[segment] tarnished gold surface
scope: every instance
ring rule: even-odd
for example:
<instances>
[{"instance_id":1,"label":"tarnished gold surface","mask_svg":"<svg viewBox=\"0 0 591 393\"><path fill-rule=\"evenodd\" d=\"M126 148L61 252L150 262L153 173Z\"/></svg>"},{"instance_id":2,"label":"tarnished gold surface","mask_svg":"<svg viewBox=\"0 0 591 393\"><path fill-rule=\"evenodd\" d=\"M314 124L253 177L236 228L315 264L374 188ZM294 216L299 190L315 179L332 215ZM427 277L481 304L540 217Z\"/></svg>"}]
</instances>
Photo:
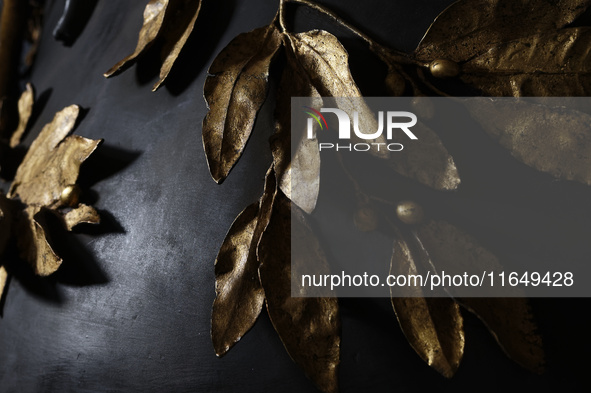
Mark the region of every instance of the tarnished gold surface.
<instances>
[{"instance_id":1,"label":"tarnished gold surface","mask_svg":"<svg viewBox=\"0 0 591 393\"><path fill-rule=\"evenodd\" d=\"M150 0L145 9L143 15L143 25L140 31L136 48L133 53L123 59L116 64L103 75L106 77L110 77L123 70L133 64L140 55L152 45L160 33L164 22L166 12L169 5L169 0Z\"/></svg>"},{"instance_id":2,"label":"tarnished gold surface","mask_svg":"<svg viewBox=\"0 0 591 393\"><path fill-rule=\"evenodd\" d=\"M542 373L545 367L544 354L542 342L527 299L523 298L458 298L458 302L481 319L490 331L506 354L520 365L536 373Z\"/></svg>"},{"instance_id":3,"label":"tarnished gold surface","mask_svg":"<svg viewBox=\"0 0 591 393\"><path fill-rule=\"evenodd\" d=\"M209 74L204 85L204 94L209 110L204 120L202 129L203 143L211 175L217 183L221 183L241 156L252 131L258 111L266 99L267 91L267 83L270 63L281 44L280 35L274 24L239 35L231 41L220 53L209 68Z\"/></svg>"},{"instance_id":4,"label":"tarnished gold surface","mask_svg":"<svg viewBox=\"0 0 591 393\"><path fill-rule=\"evenodd\" d=\"M514 157L528 165L540 171L549 173L558 178L577 181L591 186L591 135L590 131L591 115L580 111L535 103L530 101L507 101L491 99L489 100L465 101L466 106L474 118L478 120L484 130L504 147L509 150Z\"/></svg>"},{"instance_id":5,"label":"tarnished gold surface","mask_svg":"<svg viewBox=\"0 0 591 393\"><path fill-rule=\"evenodd\" d=\"M428 30L415 51L416 58L428 63L437 59L445 59L457 62L463 62L488 51L492 47L502 42L507 42L525 37L545 31L552 31L563 27L572 22L583 12L589 4L589 0L564 0L554 1L540 0L526 1L504 0L460 0L450 6L438 16Z\"/></svg>"},{"instance_id":6,"label":"tarnished gold surface","mask_svg":"<svg viewBox=\"0 0 591 393\"><path fill-rule=\"evenodd\" d=\"M162 63L158 80L153 87L153 91L157 90L164 82L192 31L200 11L201 5L201 0L179 0L175 1L163 0L151 0L145 8L143 25L140 31L136 48L133 53L124 58L103 74L106 77L110 77L126 69L131 65L158 40L162 39L163 43L161 55Z\"/></svg>"},{"instance_id":7,"label":"tarnished gold surface","mask_svg":"<svg viewBox=\"0 0 591 393\"><path fill-rule=\"evenodd\" d=\"M163 28L162 35L164 42L161 54L162 60L162 65L160 70L159 79L153 87L153 91L157 90L164 82L191 33L193 29L201 8L201 0L180 0L170 4L167 11Z\"/></svg>"},{"instance_id":8,"label":"tarnished gold surface","mask_svg":"<svg viewBox=\"0 0 591 393\"><path fill-rule=\"evenodd\" d=\"M265 297L258 273L260 264L257 255L257 251L260 239L269 221L273 201L276 190L276 181L274 172L271 168L267 174L264 192L260 200L250 205L240 213L233 223L224 240L215 262L216 286L216 297L213 304L211 334L215 351L218 356L222 356L250 330L260 314Z\"/></svg>"},{"instance_id":9,"label":"tarnished gold surface","mask_svg":"<svg viewBox=\"0 0 591 393\"><path fill-rule=\"evenodd\" d=\"M388 161L388 166L398 173L415 180L430 187L441 190L453 190L457 188L461 182L460 176L453 158L449 153L436 133L423 123L419 121L413 128L413 132L419 140L406 142L403 150L391 155Z\"/></svg>"},{"instance_id":10,"label":"tarnished gold surface","mask_svg":"<svg viewBox=\"0 0 591 393\"><path fill-rule=\"evenodd\" d=\"M457 300L480 318L486 325L504 350L513 360L532 371L539 372L543 369L544 355L541 339L537 332L526 298L507 299L503 298L463 298ZM442 221L432 221L419 227L417 233L420 240L427 251L434 265L444 270L448 270L445 266L459 267L459 271L469 271L464 266L481 271L502 271L502 267L496 256L481 246L471 237L450 224ZM514 293L521 290L513 288ZM512 293L507 289L508 294Z\"/></svg>"},{"instance_id":11,"label":"tarnished gold surface","mask_svg":"<svg viewBox=\"0 0 591 393\"><path fill-rule=\"evenodd\" d=\"M62 217L65 228L70 231L76 226L83 223L92 224L96 224L100 223L100 216L98 212L92 207L84 204L77 204L77 207L70 210L64 213Z\"/></svg>"},{"instance_id":12,"label":"tarnished gold surface","mask_svg":"<svg viewBox=\"0 0 591 393\"><path fill-rule=\"evenodd\" d=\"M486 95L495 96L587 96L591 94L591 27L581 27L548 32L529 36L493 47L486 52L470 60L462 66L462 81L473 86Z\"/></svg>"},{"instance_id":13,"label":"tarnished gold surface","mask_svg":"<svg viewBox=\"0 0 591 393\"><path fill-rule=\"evenodd\" d=\"M287 63L284 68L277 95L275 131L271 141L271 148L278 179L278 186L291 201L309 213L314 210L319 193L320 181L320 157L317 138L309 139L305 136L306 129L295 130L291 128L291 97L310 97L309 105L318 108L322 107L323 101L292 53L288 52ZM293 140L301 140L296 152L292 157L291 144ZM292 188L297 191L292 194ZM314 126L315 133L318 126Z\"/></svg>"},{"instance_id":14,"label":"tarnished gold surface","mask_svg":"<svg viewBox=\"0 0 591 393\"><path fill-rule=\"evenodd\" d=\"M27 83L25 91L21 95L18 101L19 122L17 128L13 133L10 140L10 147L14 148L19 144L23 135L26 130L27 125L32 113L34 102L34 90L31 84Z\"/></svg>"},{"instance_id":15,"label":"tarnished gold surface","mask_svg":"<svg viewBox=\"0 0 591 393\"><path fill-rule=\"evenodd\" d=\"M337 371L340 360L340 319L337 299L332 297L317 298L307 297L291 297L291 238L292 230L297 231L292 235L300 241L307 243L309 247L297 247L309 251L303 260L296 261L295 264L304 263L309 266L313 264L318 269L326 268L326 259L309 227L303 221L303 213L294 215L296 222L291 226L291 202L278 190L269 224L261 239L259 247L259 257L261 262L260 277L265 293L267 308L270 318L286 349L293 360L302 367L307 376L325 393L338 392L338 378Z\"/></svg>"},{"instance_id":16,"label":"tarnished gold surface","mask_svg":"<svg viewBox=\"0 0 591 393\"><path fill-rule=\"evenodd\" d=\"M392 297L391 302L402 330L411 345L424 361L447 378L451 378L457 370L463 357L465 340L463 326L463 319L458 305L451 298L428 298L422 297L422 288L409 286L407 290L410 297ZM394 248L390 268L390 275L414 275L418 274L416 262L412 252L405 240L399 239L394 242Z\"/></svg>"},{"instance_id":17,"label":"tarnished gold surface","mask_svg":"<svg viewBox=\"0 0 591 393\"><path fill-rule=\"evenodd\" d=\"M74 126L80 110L75 104L57 113L52 122L46 125L32 144L17 171L7 197L14 199L18 198L26 206L23 212L19 215L16 234L20 255L32 265L36 273L44 276L53 273L60 265L62 261L55 253L47 241L42 214L52 212L62 217L65 227L69 230L80 222L98 222L98 214L92 208L82 205L77 205L63 200L62 194L65 189L76 184L81 164L87 159L102 141L89 139L78 136L68 136ZM62 212L61 208L73 205L77 207L69 212Z\"/></svg>"}]
</instances>

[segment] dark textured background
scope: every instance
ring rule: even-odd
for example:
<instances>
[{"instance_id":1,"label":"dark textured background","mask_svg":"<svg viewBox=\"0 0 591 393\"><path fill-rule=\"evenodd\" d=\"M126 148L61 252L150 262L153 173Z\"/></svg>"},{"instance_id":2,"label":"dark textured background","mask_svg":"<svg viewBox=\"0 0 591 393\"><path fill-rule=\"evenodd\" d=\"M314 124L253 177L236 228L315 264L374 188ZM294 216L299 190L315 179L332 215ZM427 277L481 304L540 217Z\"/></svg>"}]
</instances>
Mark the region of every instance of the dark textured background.
<instances>
[{"instance_id":1,"label":"dark textured background","mask_svg":"<svg viewBox=\"0 0 591 393\"><path fill-rule=\"evenodd\" d=\"M63 9L64 0L47 1L45 25L40 50L30 78L40 99L26 144L30 143L55 112L74 102L87 110L75 133L92 138L105 138L105 143L82 171L86 200L101 210L104 221L98 228L84 227L75 234L57 234L52 241L65 260L58 274L46 279L31 278L29 269L13 261L9 264L15 275L10 282L0 322L0 392L116 391L237 392L315 392L314 387L287 355L265 314L248 335L223 359L216 358L210 340L210 310L214 295L213 261L229 225L242 208L259 197L270 157L266 141L272 130L272 98L263 109L245 154L224 185L215 185L208 173L200 135L205 106L201 93L207 66L230 39L239 33L269 23L276 10L276 2L260 0L206 1L195 30L165 86L156 93L149 92L158 71L149 57L121 75L106 81L101 74L134 49L145 1L99 1L81 34L68 48L50 36ZM387 299L345 299L341 302L343 318L341 384L342 392L441 392L588 391L588 353L589 301L577 299L537 299L532 302L547 346L549 369L544 376L535 376L507 359L479 320L466 314L467 346L462 366L454 379L447 381L423 363L404 340ZM412 50L432 20L450 1L325 1L371 35L398 49ZM520 204L508 210L511 193L499 193L502 202L480 218L472 212L484 210L477 204L465 215L484 222L479 231L512 234L547 224L546 215L562 215L565 226L591 194L584 186L561 183L512 161L518 175L534 176L538 188L518 191L532 194L530 224L515 229L502 219L521 210ZM385 95L381 83L385 70L358 40L311 11L297 11L297 27L326 27L341 38L352 55L351 69L367 95ZM559 256L564 248L550 246L554 232L528 233L520 249L542 253L552 249ZM468 197L494 191L489 182L467 167ZM511 161L506 153L494 146L489 154ZM579 237L590 234L580 225L575 227ZM461 216L461 208L450 202L451 212Z\"/></svg>"}]
</instances>

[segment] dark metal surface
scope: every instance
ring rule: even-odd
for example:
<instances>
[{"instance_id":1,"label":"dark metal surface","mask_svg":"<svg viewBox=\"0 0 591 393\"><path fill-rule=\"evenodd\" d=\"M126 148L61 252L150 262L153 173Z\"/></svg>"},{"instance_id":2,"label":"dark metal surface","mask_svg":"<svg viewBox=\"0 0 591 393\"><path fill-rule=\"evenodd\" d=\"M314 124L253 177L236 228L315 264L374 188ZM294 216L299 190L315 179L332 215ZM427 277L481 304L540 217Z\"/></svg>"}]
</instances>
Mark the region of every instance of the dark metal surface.
<instances>
[{"instance_id":1,"label":"dark metal surface","mask_svg":"<svg viewBox=\"0 0 591 393\"><path fill-rule=\"evenodd\" d=\"M82 196L100 210L104 224L52 239L66 260L57 275L46 279L31 279L26 269L17 267L7 293L0 325L0 392L94 392L103 391L182 392L311 392L317 391L289 358L266 316L222 359L216 358L210 337L210 319L214 290L214 260L225 234L236 215L261 194L264 174L271 159L266 142L272 130L273 98L263 108L244 156L223 185L216 185L209 175L201 141L201 123L206 110L202 94L205 72L213 57L237 34L268 23L276 12L276 3L262 0L206 1L192 37L175 65L165 87L153 94L150 89L158 74L147 58L120 76L107 80L102 75L113 63L133 50L141 23L145 1L98 1L87 25L70 48L52 39L51 32L64 8L64 0L47 1L43 37L31 78L40 99L26 143L30 143L57 110L74 103L87 110L75 133L92 139L105 138L104 144L83 170L88 191ZM586 330L588 301L573 299L554 300L537 299L534 304L547 345L549 371L543 376L535 376L507 359L478 320L467 317L467 352L456 377L449 382L425 365L409 346L398 327L388 299L346 299L341 302L343 320L341 382L342 392L442 392L584 391L582 378L590 349ZM331 1L325 2L378 39L400 49L412 50L433 18L450 2L446 1ZM352 71L357 78L357 71L378 64L376 58L367 58L363 45L345 35L343 42L352 53ZM302 27L324 25L319 14L302 10L295 19ZM385 93L360 73L360 84L371 96ZM344 30L328 25L337 34Z\"/></svg>"}]
</instances>

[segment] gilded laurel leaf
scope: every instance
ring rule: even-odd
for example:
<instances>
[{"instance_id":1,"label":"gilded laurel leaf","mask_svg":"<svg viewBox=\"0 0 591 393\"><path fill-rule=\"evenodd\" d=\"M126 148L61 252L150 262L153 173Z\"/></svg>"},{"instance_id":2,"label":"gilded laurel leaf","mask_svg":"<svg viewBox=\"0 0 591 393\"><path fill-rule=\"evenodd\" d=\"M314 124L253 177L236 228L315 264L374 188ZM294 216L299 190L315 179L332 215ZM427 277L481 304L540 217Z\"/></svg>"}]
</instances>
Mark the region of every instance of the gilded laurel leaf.
<instances>
[{"instance_id":1,"label":"gilded laurel leaf","mask_svg":"<svg viewBox=\"0 0 591 393\"><path fill-rule=\"evenodd\" d=\"M179 0L170 4L175 8L168 11L164 21L165 22L162 31L162 35L164 42L161 54L162 62L158 81L154 85L152 90L155 91L163 84L174 64L186 42L192 32L201 8L201 0Z\"/></svg>"},{"instance_id":2,"label":"gilded laurel leaf","mask_svg":"<svg viewBox=\"0 0 591 393\"><path fill-rule=\"evenodd\" d=\"M414 292L406 297L392 297L391 301L396 315L402 330L411 345L423 360L447 378L451 378L457 370L463 356L465 340L463 326L463 319L458 305L451 298L426 298L422 296L423 292L420 287L409 287L408 291ZM418 271L413 251L406 241L399 239L395 242L390 269L390 275L416 275Z\"/></svg>"},{"instance_id":3,"label":"gilded laurel leaf","mask_svg":"<svg viewBox=\"0 0 591 393\"><path fill-rule=\"evenodd\" d=\"M62 216L64 225L69 232L76 226L83 223L92 224L96 224L100 223L100 218L99 214L93 207L83 204L79 204L77 207L68 211Z\"/></svg>"},{"instance_id":4,"label":"gilded laurel leaf","mask_svg":"<svg viewBox=\"0 0 591 393\"><path fill-rule=\"evenodd\" d=\"M305 124L301 124L301 129L292 129L291 102L291 97L310 97L309 107L321 108L323 101L318 92L312 85L296 60L290 56L283 72L277 96L275 131L271 141L271 147L278 180L279 187L291 201L308 213L314 210L319 193L320 181L320 156L316 134L312 140L307 138ZM292 156L292 145L293 141L298 141L294 156Z\"/></svg>"},{"instance_id":5,"label":"gilded laurel leaf","mask_svg":"<svg viewBox=\"0 0 591 393\"><path fill-rule=\"evenodd\" d=\"M561 179L574 180L591 186L591 136L589 132L589 124L591 124L591 115L583 112L566 108L540 104L530 101L508 101L493 98L474 101L466 101L466 106L472 115L489 135L510 151L513 156L527 165Z\"/></svg>"},{"instance_id":6,"label":"gilded laurel leaf","mask_svg":"<svg viewBox=\"0 0 591 393\"><path fill-rule=\"evenodd\" d=\"M536 373L541 373L544 369L544 354L541 336L537 333L537 328L527 298L459 298L458 302L481 319L491 332L506 354L520 365Z\"/></svg>"},{"instance_id":7,"label":"gilded laurel leaf","mask_svg":"<svg viewBox=\"0 0 591 393\"><path fill-rule=\"evenodd\" d=\"M162 28L170 1L168 0L150 0L145 9L143 15L143 25L140 31L136 48L134 52L123 59L116 64L103 75L106 77L110 77L132 65L140 55L152 45L160 33Z\"/></svg>"},{"instance_id":8,"label":"gilded laurel leaf","mask_svg":"<svg viewBox=\"0 0 591 393\"><path fill-rule=\"evenodd\" d=\"M459 174L453 158L449 153L438 136L427 126L423 122L418 122L413 128L413 133L417 136L418 140L411 140L405 143L403 150L390 156L388 163L396 172L413 179L432 188L443 190L453 190L457 188L461 182Z\"/></svg>"},{"instance_id":9,"label":"gilded laurel leaf","mask_svg":"<svg viewBox=\"0 0 591 393\"><path fill-rule=\"evenodd\" d=\"M34 102L34 90L31 84L27 83L25 91L21 95L18 101L19 122L17 128L13 133L10 140L10 147L13 148L19 144L28 124L28 122L31 116Z\"/></svg>"},{"instance_id":10,"label":"gilded laurel leaf","mask_svg":"<svg viewBox=\"0 0 591 393\"><path fill-rule=\"evenodd\" d=\"M510 41L534 34L551 30L556 30L565 26L572 22L585 11L591 2L587 0L536 0L532 1L522 0L459 0L441 13L435 20L428 30L415 51L416 58L422 61L429 62L438 59L446 59L458 62L462 62L484 53L497 44Z\"/></svg>"},{"instance_id":11,"label":"gilded laurel leaf","mask_svg":"<svg viewBox=\"0 0 591 393\"><path fill-rule=\"evenodd\" d=\"M591 94L591 28L569 28L554 32L534 35L510 42L501 44L470 60L462 66L462 80L480 90L483 94L493 96L585 96Z\"/></svg>"},{"instance_id":12,"label":"gilded laurel leaf","mask_svg":"<svg viewBox=\"0 0 591 393\"><path fill-rule=\"evenodd\" d=\"M221 183L239 159L251 134L259 110L266 99L269 70L270 64L281 44L281 36L274 24L238 35L221 51L210 67L208 76L205 83L204 94L209 110L203 122L203 143L211 174L216 182Z\"/></svg>"},{"instance_id":13,"label":"gilded laurel leaf","mask_svg":"<svg viewBox=\"0 0 591 393\"><path fill-rule=\"evenodd\" d=\"M162 41L161 57L162 61L159 78L153 87L153 91L157 90L164 82L191 33L193 29L201 8L201 0L150 0L144 11L144 22L139 34L137 46L134 52L120 61L104 74L105 77L110 77L124 70L130 66L158 40Z\"/></svg>"},{"instance_id":14,"label":"gilded laurel leaf","mask_svg":"<svg viewBox=\"0 0 591 393\"><path fill-rule=\"evenodd\" d=\"M52 274L61 265L61 259L55 254L47 240L43 216L48 211L57 214L63 221L66 229L70 230L76 225L82 222L98 223L99 217L93 208L78 203L75 183L78 177L81 164L90 156L102 141L89 139L74 135L68 136L75 124L80 110L75 104L57 113L52 122L46 125L32 144L17 171L7 197L14 199L18 198L26 206L18 220L18 244L21 256L31 263L36 273L40 275Z\"/></svg>"},{"instance_id":15,"label":"gilded laurel leaf","mask_svg":"<svg viewBox=\"0 0 591 393\"><path fill-rule=\"evenodd\" d=\"M297 34L286 34L288 51L292 53L295 59L301 66L313 86L322 96L335 97L337 107L345 112L353 119L353 112L359 112L359 128L362 133L372 134L379 128L374 114L362 98L362 94L355 82L349 69L348 58L348 53L335 36L325 31L314 30ZM369 152L375 156L382 158L389 158L389 151L385 149L378 149L373 145ZM362 140L367 143L386 143L385 137L381 134L378 138ZM354 135L352 139L361 142L360 138Z\"/></svg>"},{"instance_id":16,"label":"gilded laurel leaf","mask_svg":"<svg viewBox=\"0 0 591 393\"><path fill-rule=\"evenodd\" d=\"M309 262L321 265L327 264L324 255L318 253L313 235L307 225L297 218L304 215L278 190L269 224L261 239L259 246L259 257L261 261L260 278L264 289L269 316L287 351L294 361L301 366L308 377L324 392L338 392L337 370L340 359L340 319L337 299L333 297L314 298L310 297L292 297L290 292L292 275L291 266L291 237L292 229L296 232L295 236L309 242L316 252L315 259ZM291 223L291 208L295 209L295 220L293 229Z\"/></svg>"},{"instance_id":17,"label":"gilded laurel leaf","mask_svg":"<svg viewBox=\"0 0 591 393\"><path fill-rule=\"evenodd\" d=\"M0 265L0 301L2 300L8 279L8 273L3 265Z\"/></svg>"},{"instance_id":18,"label":"gilded laurel leaf","mask_svg":"<svg viewBox=\"0 0 591 393\"><path fill-rule=\"evenodd\" d=\"M18 220L17 225L17 244L19 251L19 256L30 263L36 275L43 276L47 276L57 271L62 263L62 259L55 252L49 243L47 239L46 229L44 225L43 214L45 214L41 207L35 206L29 206L23 211Z\"/></svg>"},{"instance_id":19,"label":"gilded laurel leaf","mask_svg":"<svg viewBox=\"0 0 591 393\"><path fill-rule=\"evenodd\" d=\"M260 314L265 297L258 274L259 266L259 261L257 257L257 247L263 232L267 225L270 217L272 204L276 188L275 174L271 169L267 175L264 193L260 201L255 202L242 211L235 220L227 234L218 254L215 265L216 283L216 298L213 302L211 335L215 351L218 356L222 356L251 329Z\"/></svg>"},{"instance_id":20,"label":"gilded laurel leaf","mask_svg":"<svg viewBox=\"0 0 591 393\"><path fill-rule=\"evenodd\" d=\"M530 312L527 300L523 298L508 299L500 298L456 298L459 302L477 315L485 324L508 356L521 365L533 371L539 371L543 368L544 356L540 337L536 332L536 327ZM489 251L479 245L477 241L451 224L441 221L432 221L419 227L417 231L418 238L429 254L434 265L439 269L447 272L460 271L501 271L502 267L497 258ZM510 292L517 296L524 296L520 289Z\"/></svg>"}]
</instances>

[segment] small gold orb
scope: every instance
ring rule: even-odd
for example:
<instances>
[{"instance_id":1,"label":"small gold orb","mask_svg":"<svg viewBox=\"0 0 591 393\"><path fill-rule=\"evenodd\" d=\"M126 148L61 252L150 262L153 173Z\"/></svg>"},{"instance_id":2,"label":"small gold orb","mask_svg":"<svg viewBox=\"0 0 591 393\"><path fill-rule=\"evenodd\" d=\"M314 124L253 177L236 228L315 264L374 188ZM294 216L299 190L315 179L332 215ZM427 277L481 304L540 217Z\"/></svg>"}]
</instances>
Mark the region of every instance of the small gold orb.
<instances>
[{"instance_id":1,"label":"small gold orb","mask_svg":"<svg viewBox=\"0 0 591 393\"><path fill-rule=\"evenodd\" d=\"M402 201L397 205L396 210L396 214L399 220L406 224L415 225L423 222L424 218L424 213L422 207L417 203L413 201Z\"/></svg>"},{"instance_id":2,"label":"small gold orb","mask_svg":"<svg viewBox=\"0 0 591 393\"><path fill-rule=\"evenodd\" d=\"M78 204L80 193L80 188L76 184L72 185L69 185L64 188L61 193L60 197L60 201L64 204L70 206L74 206Z\"/></svg>"},{"instance_id":3,"label":"small gold orb","mask_svg":"<svg viewBox=\"0 0 591 393\"><path fill-rule=\"evenodd\" d=\"M362 232L368 232L372 231L376 229L378 224L378 217L374 209L368 206L363 206L358 209L354 214L354 223L357 229Z\"/></svg>"},{"instance_id":4,"label":"small gold orb","mask_svg":"<svg viewBox=\"0 0 591 393\"><path fill-rule=\"evenodd\" d=\"M429 68L431 73L434 77L441 78L450 78L458 76L460 72L460 68L457 63L449 60L443 59L438 59L433 61L429 64Z\"/></svg>"}]
</instances>

